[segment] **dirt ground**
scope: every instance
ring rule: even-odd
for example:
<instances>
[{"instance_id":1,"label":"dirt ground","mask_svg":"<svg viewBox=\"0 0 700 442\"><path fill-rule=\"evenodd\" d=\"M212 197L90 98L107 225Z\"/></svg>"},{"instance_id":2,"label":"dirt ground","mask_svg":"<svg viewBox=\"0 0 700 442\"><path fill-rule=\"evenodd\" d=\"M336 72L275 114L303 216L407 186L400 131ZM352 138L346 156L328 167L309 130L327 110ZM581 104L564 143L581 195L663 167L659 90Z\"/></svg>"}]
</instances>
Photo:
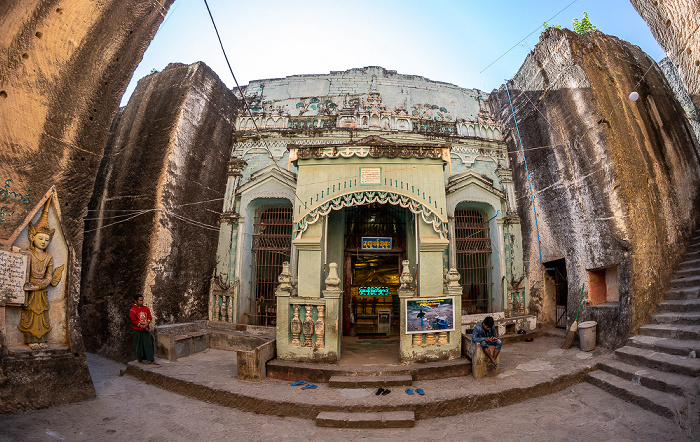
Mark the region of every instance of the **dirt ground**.
<instances>
[{"instance_id":1,"label":"dirt ground","mask_svg":"<svg viewBox=\"0 0 700 442\"><path fill-rule=\"evenodd\" d=\"M189 441L203 439L215 441L234 440L425 440L477 440L562 441L577 440L594 441L689 440L678 426L671 421L615 397L589 384L581 384L554 394L483 412L417 421L415 429L362 430L317 428L313 420L259 415L198 401L148 385L128 376L118 377L125 365L88 353L88 362L97 393L96 399L46 409L0 416L0 441L135 441Z\"/></svg>"}]
</instances>

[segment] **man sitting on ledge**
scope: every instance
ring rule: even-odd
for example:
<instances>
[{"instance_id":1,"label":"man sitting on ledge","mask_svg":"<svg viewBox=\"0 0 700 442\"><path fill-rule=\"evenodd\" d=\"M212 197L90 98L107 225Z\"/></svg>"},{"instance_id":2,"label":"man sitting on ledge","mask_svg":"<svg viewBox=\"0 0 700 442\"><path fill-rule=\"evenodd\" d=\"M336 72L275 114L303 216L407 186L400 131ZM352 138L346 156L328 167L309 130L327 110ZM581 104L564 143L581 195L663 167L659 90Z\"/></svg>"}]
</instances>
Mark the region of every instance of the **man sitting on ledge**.
<instances>
[{"instance_id":1,"label":"man sitting on ledge","mask_svg":"<svg viewBox=\"0 0 700 442\"><path fill-rule=\"evenodd\" d=\"M498 368L497 357L502 347L502 343L498 338L496 329L494 325L494 319L490 315L484 318L483 323L475 325L472 335L472 342L479 343L483 351L490 359L493 366ZM489 345L494 347L493 352L489 352Z\"/></svg>"}]
</instances>

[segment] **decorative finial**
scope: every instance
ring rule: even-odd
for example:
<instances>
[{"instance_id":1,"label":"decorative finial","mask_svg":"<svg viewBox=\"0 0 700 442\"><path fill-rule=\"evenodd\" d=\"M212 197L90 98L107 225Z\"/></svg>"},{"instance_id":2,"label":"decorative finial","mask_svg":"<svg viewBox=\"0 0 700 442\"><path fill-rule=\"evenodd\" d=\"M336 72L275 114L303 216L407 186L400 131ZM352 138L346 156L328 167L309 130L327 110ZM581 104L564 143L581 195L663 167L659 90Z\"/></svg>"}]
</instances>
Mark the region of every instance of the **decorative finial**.
<instances>
[{"instance_id":1,"label":"decorative finial","mask_svg":"<svg viewBox=\"0 0 700 442\"><path fill-rule=\"evenodd\" d=\"M51 229L48 222L48 212L52 197L50 195L45 204L41 215L39 220L36 224L32 226L30 222L29 226L30 234L35 235L41 233L47 234L52 239L56 229Z\"/></svg>"}]
</instances>

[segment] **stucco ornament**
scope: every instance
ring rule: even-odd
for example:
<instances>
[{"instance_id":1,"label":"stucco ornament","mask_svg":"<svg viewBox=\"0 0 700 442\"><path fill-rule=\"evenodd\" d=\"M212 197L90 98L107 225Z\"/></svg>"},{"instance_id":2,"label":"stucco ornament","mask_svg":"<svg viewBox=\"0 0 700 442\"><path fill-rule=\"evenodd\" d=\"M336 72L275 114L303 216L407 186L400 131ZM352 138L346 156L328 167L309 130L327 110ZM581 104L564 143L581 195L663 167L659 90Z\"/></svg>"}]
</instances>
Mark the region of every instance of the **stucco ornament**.
<instances>
[{"instance_id":1,"label":"stucco ornament","mask_svg":"<svg viewBox=\"0 0 700 442\"><path fill-rule=\"evenodd\" d=\"M53 238L55 230L50 228L48 221L48 214L51 198L49 198L45 204L40 218L36 225L28 224L28 237L30 244L29 250L31 255L28 279L24 286L26 293L26 300L22 310L20 322L18 329L24 333L25 341L32 349L41 349L47 347L48 334L52 328L50 324L49 315L48 287L57 285L62 277L63 265L54 270L53 256L47 252L47 248Z\"/></svg>"},{"instance_id":2,"label":"stucco ornament","mask_svg":"<svg viewBox=\"0 0 700 442\"><path fill-rule=\"evenodd\" d=\"M282 271L278 277L279 286L279 290L292 291L292 283L293 277L290 271L290 264L287 260L282 263Z\"/></svg>"},{"instance_id":3,"label":"stucco ornament","mask_svg":"<svg viewBox=\"0 0 700 442\"><path fill-rule=\"evenodd\" d=\"M454 268L450 268L446 275L447 286L450 287L458 287L460 286L459 282L460 276L459 272Z\"/></svg>"},{"instance_id":4,"label":"stucco ornament","mask_svg":"<svg viewBox=\"0 0 700 442\"><path fill-rule=\"evenodd\" d=\"M340 279L337 271L338 265L337 263L329 263L329 272L328 276L325 280L326 286L326 291L340 291L339 285L340 283Z\"/></svg>"},{"instance_id":5,"label":"stucco ornament","mask_svg":"<svg viewBox=\"0 0 700 442\"><path fill-rule=\"evenodd\" d=\"M400 289L410 289L413 281L413 278L410 273L409 266L409 260L403 260L402 263L403 269L401 274L399 280L401 284Z\"/></svg>"}]
</instances>

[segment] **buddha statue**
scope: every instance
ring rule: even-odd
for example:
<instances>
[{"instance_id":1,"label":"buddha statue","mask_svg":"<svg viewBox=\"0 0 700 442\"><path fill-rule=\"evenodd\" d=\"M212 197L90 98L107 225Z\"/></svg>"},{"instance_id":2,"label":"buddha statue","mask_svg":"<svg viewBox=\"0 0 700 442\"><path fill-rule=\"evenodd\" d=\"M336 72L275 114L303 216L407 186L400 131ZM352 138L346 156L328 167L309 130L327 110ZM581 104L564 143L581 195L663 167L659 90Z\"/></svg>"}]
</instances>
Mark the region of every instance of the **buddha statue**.
<instances>
[{"instance_id":1,"label":"buddha statue","mask_svg":"<svg viewBox=\"0 0 700 442\"><path fill-rule=\"evenodd\" d=\"M40 349L47 348L48 334L52 328L50 324L49 313L48 286L55 286L60 282L64 266L62 265L54 271L53 266L53 256L47 252L47 248L53 238L56 229L50 229L48 222L48 212L51 196L44 205L42 214L35 226L29 223L28 232L30 259L29 270L24 289L26 293L25 302L22 308L20 323L18 329L24 333L26 343L33 349Z\"/></svg>"}]
</instances>

